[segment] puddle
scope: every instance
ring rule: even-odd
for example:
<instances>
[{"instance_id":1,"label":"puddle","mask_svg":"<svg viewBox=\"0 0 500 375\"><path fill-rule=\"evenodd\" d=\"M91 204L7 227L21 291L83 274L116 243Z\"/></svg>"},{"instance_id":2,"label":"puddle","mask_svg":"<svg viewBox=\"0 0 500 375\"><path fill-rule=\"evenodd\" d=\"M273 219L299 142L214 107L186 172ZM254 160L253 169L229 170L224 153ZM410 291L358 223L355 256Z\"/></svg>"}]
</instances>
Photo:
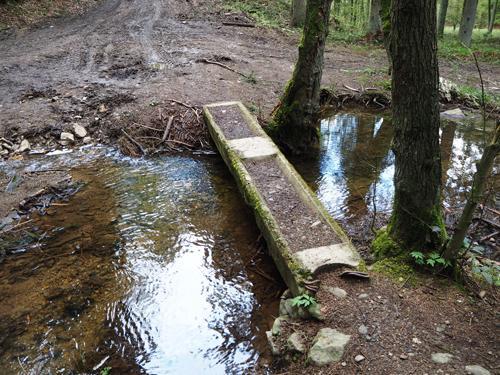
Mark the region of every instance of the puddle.
<instances>
[{"instance_id":1,"label":"puddle","mask_svg":"<svg viewBox=\"0 0 500 375\"><path fill-rule=\"evenodd\" d=\"M280 280L271 260L259 252L258 231L223 162L217 157L169 157L147 161L124 159L96 154L87 149L71 154L34 159L28 168L49 167L68 167L75 178L85 182L84 188L67 202L50 208L46 215L35 219L39 233L46 233L38 246L7 257L0 267L0 373L66 374L81 373L98 373L107 367L120 374L214 374L251 372L266 360L262 353L267 353L265 333L277 308L278 298L283 287L280 283L272 284L258 273Z\"/></svg>"},{"instance_id":2,"label":"puddle","mask_svg":"<svg viewBox=\"0 0 500 375\"><path fill-rule=\"evenodd\" d=\"M392 207L394 164L394 155L390 149L393 132L391 117L367 113L340 113L321 121L321 142L319 154L315 159L293 161L296 168L315 191L332 216L339 220L361 219L373 212L374 196L377 212L389 213ZM464 203L466 190L471 184L476 162L482 155L483 147L482 120L468 123L458 124L443 121L441 133L442 140L441 145L443 173L443 194L445 207L452 209L461 207ZM495 124L489 123L486 127L490 132Z\"/></svg>"}]
</instances>

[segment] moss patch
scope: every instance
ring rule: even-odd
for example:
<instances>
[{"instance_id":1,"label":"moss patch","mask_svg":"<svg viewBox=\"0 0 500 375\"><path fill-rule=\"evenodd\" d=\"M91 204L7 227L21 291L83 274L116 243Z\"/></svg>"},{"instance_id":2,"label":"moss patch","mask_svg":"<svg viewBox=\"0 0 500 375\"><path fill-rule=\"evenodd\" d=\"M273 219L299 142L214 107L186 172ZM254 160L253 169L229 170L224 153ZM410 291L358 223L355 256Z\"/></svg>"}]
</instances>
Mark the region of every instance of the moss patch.
<instances>
[{"instance_id":1,"label":"moss patch","mask_svg":"<svg viewBox=\"0 0 500 375\"><path fill-rule=\"evenodd\" d=\"M395 281L407 280L409 276L416 276L409 278L415 280L417 274L413 267L408 263L408 257L403 256L387 258L378 261L372 265L372 271L382 274L386 276Z\"/></svg>"},{"instance_id":2,"label":"moss patch","mask_svg":"<svg viewBox=\"0 0 500 375\"><path fill-rule=\"evenodd\" d=\"M388 227L378 230L376 236L372 243L372 250L376 257L380 258L386 256L395 256L401 253L402 250L398 243L391 238L389 234L390 230Z\"/></svg>"}]
</instances>

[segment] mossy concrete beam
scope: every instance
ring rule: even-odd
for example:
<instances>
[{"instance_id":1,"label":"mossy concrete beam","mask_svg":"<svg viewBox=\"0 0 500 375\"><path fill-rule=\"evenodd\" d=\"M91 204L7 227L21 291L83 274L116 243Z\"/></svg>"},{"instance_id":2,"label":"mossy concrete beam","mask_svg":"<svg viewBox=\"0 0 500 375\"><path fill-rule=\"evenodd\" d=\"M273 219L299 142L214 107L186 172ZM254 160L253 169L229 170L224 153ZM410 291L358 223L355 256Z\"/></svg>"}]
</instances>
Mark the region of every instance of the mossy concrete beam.
<instances>
[{"instance_id":1,"label":"mossy concrete beam","mask_svg":"<svg viewBox=\"0 0 500 375\"><path fill-rule=\"evenodd\" d=\"M233 176L241 193L255 215L257 224L262 232L267 243L271 255L281 275L293 295L298 295L304 292L304 281L312 278L314 272L328 265L345 265L357 268L360 262L360 257L347 236L336 222L332 219L316 196L259 125L255 119L241 102L225 102L212 104L205 106L203 111L212 139ZM330 246L319 247L292 252L275 218L244 165L243 160L248 159L259 159L273 157L302 201L326 221L339 239L339 243L335 243ZM237 126L247 126L255 136L228 140L212 114L211 109L225 106L237 106L240 110L245 123ZM297 230L307 230L307 228L297 228Z\"/></svg>"}]
</instances>

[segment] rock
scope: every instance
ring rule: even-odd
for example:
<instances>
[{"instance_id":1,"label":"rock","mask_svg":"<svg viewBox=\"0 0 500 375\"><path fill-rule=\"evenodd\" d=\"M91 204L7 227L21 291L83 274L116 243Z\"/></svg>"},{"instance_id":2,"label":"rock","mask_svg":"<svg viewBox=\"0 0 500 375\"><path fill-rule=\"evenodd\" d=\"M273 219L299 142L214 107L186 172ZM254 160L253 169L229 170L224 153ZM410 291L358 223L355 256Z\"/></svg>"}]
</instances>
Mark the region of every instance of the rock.
<instances>
[{"instance_id":1,"label":"rock","mask_svg":"<svg viewBox=\"0 0 500 375\"><path fill-rule=\"evenodd\" d=\"M29 151L31 147L30 142L28 140L24 139L25 140L22 140L19 147L17 151L21 153L27 151Z\"/></svg>"},{"instance_id":2,"label":"rock","mask_svg":"<svg viewBox=\"0 0 500 375\"><path fill-rule=\"evenodd\" d=\"M367 335L368 333L368 329L365 325L361 325L358 329L359 334L363 335Z\"/></svg>"},{"instance_id":3,"label":"rock","mask_svg":"<svg viewBox=\"0 0 500 375\"><path fill-rule=\"evenodd\" d=\"M436 331L440 333L444 332L446 329L446 325L443 325L441 324L436 327Z\"/></svg>"},{"instance_id":4,"label":"rock","mask_svg":"<svg viewBox=\"0 0 500 375\"><path fill-rule=\"evenodd\" d=\"M364 359L365 361L365 357L362 355L356 355L354 359L355 361L355 362L359 363L363 361Z\"/></svg>"},{"instance_id":5,"label":"rock","mask_svg":"<svg viewBox=\"0 0 500 375\"><path fill-rule=\"evenodd\" d=\"M281 299L280 303L279 310L280 315L287 315L293 319L307 319L314 318L320 320L324 320L324 317L321 312L321 305L317 303L313 304L306 309L302 307L296 306L293 305L293 299Z\"/></svg>"},{"instance_id":6,"label":"rock","mask_svg":"<svg viewBox=\"0 0 500 375\"><path fill-rule=\"evenodd\" d=\"M401 354L399 358L403 360L407 360L408 358L408 354L407 356L404 352L403 354Z\"/></svg>"},{"instance_id":7,"label":"rock","mask_svg":"<svg viewBox=\"0 0 500 375\"><path fill-rule=\"evenodd\" d=\"M66 132L62 132L60 136L60 140L64 142L74 142L74 135L72 133Z\"/></svg>"},{"instance_id":8,"label":"rock","mask_svg":"<svg viewBox=\"0 0 500 375\"><path fill-rule=\"evenodd\" d=\"M272 354L275 356L277 356L281 354L279 347L275 341L271 331L266 331L266 335L268 342L269 346L270 346Z\"/></svg>"},{"instance_id":9,"label":"rock","mask_svg":"<svg viewBox=\"0 0 500 375\"><path fill-rule=\"evenodd\" d=\"M88 144L90 144L92 142L92 138L89 136L87 136L83 138L83 143Z\"/></svg>"},{"instance_id":10,"label":"rock","mask_svg":"<svg viewBox=\"0 0 500 375\"><path fill-rule=\"evenodd\" d=\"M287 340L287 346L290 351L300 353L305 353L306 349L302 334L301 334L297 332L293 332Z\"/></svg>"},{"instance_id":11,"label":"rock","mask_svg":"<svg viewBox=\"0 0 500 375\"><path fill-rule=\"evenodd\" d=\"M486 293L486 291L485 290L481 290L479 293L479 297L482 299L485 297Z\"/></svg>"},{"instance_id":12,"label":"rock","mask_svg":"<svg viewBox=\"0 0 500 375\"><path fill-rule=\"evenodd\" d=\"M273 335L274 336L279 336L281 333L281 326L282 322L287 320L287 316L280 316L274 320L271 332Z\"/></svg>"},{"instance_id":13,"label":"rock","mask_svg":"<svg viewBox=\"0 0 500 375\"><path fill-rule=\"evenodd\" d=\"M73 132L80 138L84 138L87 136L87 132L85 128L82 126L76 123L74 124L73 125Z\"/></svg>"},{"instance_id":14,"label":"rock","mask_svg":"<svg viewBox=\"0 0 500 375\"><path fill-rule=\"evenodd\" d=\"M457 91L457 86L452 82L440 76L439 81L439 91L440 97L447 100L447 101L451 101L452 99L452 95L456 93Z\"/></svg>"},{"instance_id":15,"label":"rock","mask_svg":"<svg viewBox=\"0 0 500 375\"><path fill-rule=\"evenodd\" d=\"M360 294L358 295L358 299L365 299L369 298L369 295L365 293Z\"/></svg>"},{"instance_id":16,"label":"rock","mask_svg":"<svg viewBox=\"0 0 500 375\"><path fill-rule=\"evenodd\" d=\"M448 353L432 353L431 357L432 361L438 364L445 364L451 361L453 357L453 355Z\"/></svg>"},{"instance_id":17,"label":"rock","mask_svg":"<svg viewBox=\"0 0 500 375\"><path fill-rule=\"evenodd\" d=\"M491 375L490 371L481 366L477 365L469 365L465 367L467 374L476 375Z\"/></svg>"},{"instance_id":18,"label":"rock","mask_svg":"<svg viewBox=\"0 0 500 375\"><path fill-rule=\"evenodd\" d=\"M333 295L338 298L341 299L345 298L347 296L347 292L343 289L336 287L327 286L326 285L325 290Z\"/></svg>"},{"instance_id":19,"label":"rock","mask_svg":"<svg viewBox=\"0 0 500 375\"><path fill-rule=\"evenodd\" d=\"M463 119L466 117L463 111L459 108L455 108L455 109L448 110L443 112L441 112L440 116L443 118L452 120Z\"/></svg>"},{"instance_id":20,"label":"rock","mask_svg":"<svg viewBox=\"0 0 500 375\"><path fill-rule=\"evenodd\" d=\"M327 365L327 364L340 361L343 355L345 347L350 340L350 336L342 333L334 329L328 328L321 328L315 338L308 355L308 360L313 364L319 366Z\"/></svg>"},{"instance_id":21,"label":"rock","mask_svg":"<svg viewBox=\"0 0 500 375\"><path fill-rule=\"evenodd\" d=\"M413 339L412 337L412 342L415 344L421 344L422 342L421 340L416 337L414 337Z\"/></svg>"}]
</instances>

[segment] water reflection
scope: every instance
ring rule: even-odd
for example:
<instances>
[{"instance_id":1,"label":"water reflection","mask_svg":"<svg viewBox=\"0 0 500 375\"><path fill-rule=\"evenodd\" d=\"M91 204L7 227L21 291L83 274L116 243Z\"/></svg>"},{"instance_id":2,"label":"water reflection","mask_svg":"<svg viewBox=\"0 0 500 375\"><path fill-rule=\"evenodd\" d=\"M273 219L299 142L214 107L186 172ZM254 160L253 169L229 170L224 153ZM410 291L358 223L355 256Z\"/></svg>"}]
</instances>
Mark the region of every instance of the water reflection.
<instances>
[{"instance_id":1,"label":"water reflection","mask_svg":"<svg viewBox=\"0 0 500 375\"><path fill-rule=\"evenodd\" d=\"M373 210L373 203L376 204L377 212L387 212L391 210L394 191L393 183L394 167L394 155L390 149L393 134L393 130L390 116L386 114L354 113L340 113L322 121L320 151L317 158L305 160L294 160L294 164L301 174L316 191L320 199L335 218L340 219L361 218ZM470 185L475 168L475 163L481 156L483 149L482 142L483 138L482 125L473 122L462 124L443 122L441 134L441 147L443 174L443 194L446 207L459 206L463 203L467 189ZM488 124L487 131L491 131L493 124Z\"/></svg>"},{"instance_id":2,"label":"water reflection","mask_svg":"<svg viewBox=\"0 0 500 375\"><path fill-rule=\"evenodd\" d=\"M213 160L173 157L160 160L125 162L120 160L100 159L72 172L88 183L85 189L64 206L39 219L41 226L51 232L42 250L50 254L66 254L49 267L43 266L39 279L26 274L29 285L9 280L17 258L12 258L0 266L0 288L5 305L0 308L1 321L7 319L21 330L15 333L4 328L6 336L21 345L10 346L0 342L0 369L3 374L20 371L20 363L27 370L55 373L89 372L101 364L121 374L198 374L246 373L255 368L265 347L265 333L272 315L264 307L277 310L277 299L282 285L273 285L252 273L247 265L257 261L264 272L278 278L270 260L258 255L256 244L258 231L222 162ZM47 298L35 289L32 293L26 290L37 284L57 297ZM31 267L37 254L27 255L25 267ZM65 314L77 294L73 312ZM26 300L18 300L15 294L30 295ZM10 284L15 290L5 293L4 287ZM27 325L26 314L33 319ZM33 299L40 308L33 309ZM46 351L44 361L38 358ZM89 287L76 289L77 284Z\"/></svg>"}]
</instances>

